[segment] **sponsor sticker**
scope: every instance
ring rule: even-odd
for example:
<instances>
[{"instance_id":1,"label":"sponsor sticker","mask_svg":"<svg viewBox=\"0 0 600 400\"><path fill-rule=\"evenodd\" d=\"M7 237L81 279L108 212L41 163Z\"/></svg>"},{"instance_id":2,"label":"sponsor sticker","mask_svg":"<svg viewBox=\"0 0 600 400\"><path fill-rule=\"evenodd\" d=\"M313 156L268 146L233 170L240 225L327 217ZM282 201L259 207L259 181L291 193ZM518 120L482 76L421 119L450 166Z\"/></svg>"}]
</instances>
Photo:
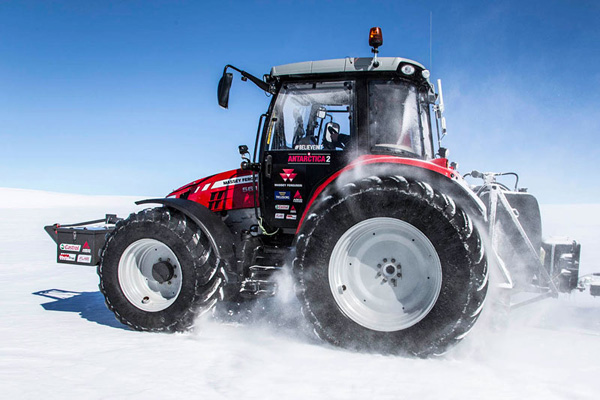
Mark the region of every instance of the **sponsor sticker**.
<instances>
[{"instance_id":1,"label":"sponsor sticker","mask_svg":"<svg viewBox=\"0 0 600 400\"><path fill-rule=\"evenodd\" d=\"M230 186L244 184L248 184L253 182L253 178L250 174L249 176L237 177L223 180L215 182L212 187L212 189L215 189L227 186Z\"/></svg>"},{"instance_id":2,"label":"sponsor sticker","mask_svg":"<svg viewBox=\"0 0 600 400\"><path fill-rule=\"evenodd\" d=\"M323 145L313 144L299 144L294 147L295 150L321 150L325 147Z\"/></svg>"},{"instance_id":3,"label":"sponsor sticker","mask_svg":"<svg viewBox=\"0 0 600 400\"><path fill-rule=\"evenodd\" d=\"M275 200L290 200L291 198L291 192L287 191L276 191L274 192Z\"/></svg>"},{"instance_id":4,"label":"sponsor sticker","mask_svg":"<svg viewBox=\"0 0 600 400\"><path fill-rule=\"evenodd\" d=\"M275 209L277 210L281 210L286 211L290 209L290 205L277 204L276 206L275 204Z\"/></svg>"},{"instance_id":5,"label":"sponsor sticker","mask_svg":"<svg viewBox=\"0 0 600 400\"><path fill-rule=\"evenodd\" d=\"M294 173L294 169L283 169L283 171L280 175L285 183L289 181L291 183L297 175L297 173Z\"/></svg>"},{"instance_id":6,"label":"sponsor sticker","mask_svg":"<svg viewBox=\"0 0 600 400\"><path fill-rule=\"evenodd\" d=\"M291 210L292 213L296 213L296 210L294 206L292 204L290 212Z\"/></svg>"},{"instance_id":7,"label":"sponsor sticker","mask_svg":"<svg viewBox=\"0 0 600 400\"><path fill-rule=\"evenodd\" d=\"M85 253L91 253L91 249L88 242L86 241L83 246L82 248L82 252Z\"/></svg>"},{"instance_id":8,"label":"sponsor sticker","mask_svg":"<svg viewBox=\"0 0 600 400\"><path fill-rule=\"evenodd\" d=\"M76 260L76 256L75 254L67 253L60 253L59 256L59 260L62 261L69 261L73 262Z\"/></svg>"},{"instance_id":9,"label":"sponsor sticker","mask_svg":"<svg viewBox=\"0 0 600 400\"><path fill-rule=\"evenodd\" d=\"M284 213L275 213L275 219L284 219L285 215Z\"/></svg>"},{"instance_id":10,"label":"sponsor sticker","mask_svg":"<svg viewBox=\"0 0 600 400\"><path fill-rule=\"evenodd\" d=\"M79 252L81 248L81 245L77 245L71 244L61 243L59 247L61 251L72 251Z\"/></svg>"},{"instance_id":11,"label":"sponsor sticker","mask_svg":"<svg viewBox=\"0 0 600 400\"><path fill-rule=\"evenodd\" d=\"M288 187L293 188L302 188L303 186L302 184L296 183L274 183L274 187L279 187L284 188Z\"/></svg>"},{"instance_id":12,"label":"sponsor sticker","mask_svg":"<svg viewBox=\"0 0 600 400\"><path fill-rule=\"evenodd\" d=\"M92 256L91 255L87 255L81 254L77 256L77 262L82 263L91 263Z\"/></svg>"},{"instance_id":13,"label":"sponsor sticker","mask_svg":"<svg viewBox=\"0 0 600 400\"><path fill-rule=\"evenodd\" d=\"M324 165L330 164L331 158L330 154L311 154L309 151L308 153L298 154L292 154L288 155L288 164L326 164Z\"/></svg>"},{"instance_id":14,"label":"sponsor sticker","mask_svg":"<svg viewBox=\"0 0 600 400\"><path fill-rule=\"evenodd\" d=\"M293 214L287 214L286 217L287 220L295 220L297 219L297 215Z\"/></svg>"},{"instance_id":15,"label":"sponsor sticker","mask_svg":"<svg viewBox=\"0 0 600 400\"><path fill-rule=\"evenodd\" d=\"M293 202L296 203L302 203L303 201L303 199L299 191L296 191L296 192L293 198Z\"/></svg>"}]
</instances>

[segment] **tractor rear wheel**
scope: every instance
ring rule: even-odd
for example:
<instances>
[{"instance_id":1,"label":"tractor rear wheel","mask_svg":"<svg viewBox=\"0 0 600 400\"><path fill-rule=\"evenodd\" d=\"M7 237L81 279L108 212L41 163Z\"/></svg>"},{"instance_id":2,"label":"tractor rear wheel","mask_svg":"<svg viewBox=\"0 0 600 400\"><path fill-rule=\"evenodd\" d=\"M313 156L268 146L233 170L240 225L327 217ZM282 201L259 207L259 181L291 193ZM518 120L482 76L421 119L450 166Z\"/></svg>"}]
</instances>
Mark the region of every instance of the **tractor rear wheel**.
<instances>
[{"instance_id":1,"label":"tractor rear wheel","mask_svg":"<svg viewBox=\"0 0 600 400\"><path fill-rule=\"evenodd\" d=\"M223 273L209 240L196 225L183 214L167 208L146 209L119 222L107 239L98 270L101 292L105 295L106 304L119 321L137 330L160 331L181 331L193 326L194 320L198 315L212 309L222 296Z\"/></svg>"},{"instance_id":2,"label":"tractor rear wheel","mask_svg":"<svg viewBox=\"0 0 600 400\"><path fill-rule=\"evenodd\" d=\"M486 257L478 232L468 215L459 208L451 198L434 190L428 184L398 176L382 177L375 176L345 186L339 190L332 188L321 196L320 201L311 208L297 237L294 271L298 285L297 291L304 313L313 324L318 337L346 348L394 354L409 354L423 357L440 354L467 334L480 314L487 290L488 276Z\"/></svg>"}]
</instances>

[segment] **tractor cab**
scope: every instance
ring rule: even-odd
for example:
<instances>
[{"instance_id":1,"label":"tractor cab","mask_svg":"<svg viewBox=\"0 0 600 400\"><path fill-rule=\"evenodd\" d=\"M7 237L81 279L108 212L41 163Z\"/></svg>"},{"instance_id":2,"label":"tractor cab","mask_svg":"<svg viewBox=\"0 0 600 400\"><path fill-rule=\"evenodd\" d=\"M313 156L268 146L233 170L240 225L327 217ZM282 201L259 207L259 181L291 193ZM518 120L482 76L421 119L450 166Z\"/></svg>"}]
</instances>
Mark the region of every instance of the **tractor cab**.
<instances>
[{"instance_id":1,"label":"tractor cab","mask_svg":"<svg viewBox=\"0 0 600 400\"><path fill-rule=\"evenodd\" d=\"M250 80L273 97L267 112L260 119L253 160L242 163L242 168L253 171L260 192L261 222L272 230L281 229L286 233L295 233L300 218L316 188L327 179L360 157L382 155L421 160L430 163L435 157L431 118L431 110L441 120L442 136L445 132L445 124L442 115L442 99L437 106L438 96L429 80L430 72L420 63L400 57L378 57L378 49L383 43L380 29L372 28L369 42L375 57L337 59L294 63L274 67L261 79L230 65L226 65L218 90L219 104L226 109L233 76L228 69L240 72L243 80Z\"/></svg>"},{"instance_id":2,"label":"tractor cab","mask_svg":"<svg viewBox=\"0 0 600 400\"><path fill-rule=\"evenodd\" d=\"M262 204L270 205L261 209L262 218L270 227L294 230L309 198L319 184L359 157L367 155L388 155L432 161L434 153L430 114L432 105L436 97L428 79L429 73L421 64L402 58L379 58L375 63L373 58L346 58L339 59L297 63L274 67L266 78L274 95L267 114L259 143L258 160L259 186Z\"/></svg>"}]
</instances>

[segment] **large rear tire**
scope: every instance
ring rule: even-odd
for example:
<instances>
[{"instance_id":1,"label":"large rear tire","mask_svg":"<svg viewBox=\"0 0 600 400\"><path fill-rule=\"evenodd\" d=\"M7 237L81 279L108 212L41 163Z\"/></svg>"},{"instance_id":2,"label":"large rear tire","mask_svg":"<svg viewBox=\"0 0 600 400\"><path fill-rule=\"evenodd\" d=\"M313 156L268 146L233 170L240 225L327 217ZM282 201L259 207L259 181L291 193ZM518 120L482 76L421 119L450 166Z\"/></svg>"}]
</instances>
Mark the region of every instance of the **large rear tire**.
<instances>
[{"instance_id":1,"label":"large rear tire","mask_svg":"<svg viewBox=\"0 0 600 400\"><path fill-rule=\"evenodd\" d=\"M297 292L305 315L313 324L316 335L329 342L347 348L393 354L409 354L423 357L443 353L467 334L482 310L488 283L487 263L480 237L470 217L449 197L433 190L428 184L398 176L382 177L375 176L338 188L330 187L311 208L297 237L294 270L298 286Z\"/></svg>"},{"instance_id":2,"label":"large rear tire","mask_svg":"<svg viewBox=\"0 0 600 400\"><path fill-rule=\"evenodd\" d=\"M137 330L152 331L181 331L192 327L196 316L212 309L222 297L222 288L224 281L224 272L208 239L196 225L183 214L167 208L156 208L145 210L119 222L107 239L98 269L100 291L104 294L107 305L119 321Z\"/></svg>"}]
</instances>

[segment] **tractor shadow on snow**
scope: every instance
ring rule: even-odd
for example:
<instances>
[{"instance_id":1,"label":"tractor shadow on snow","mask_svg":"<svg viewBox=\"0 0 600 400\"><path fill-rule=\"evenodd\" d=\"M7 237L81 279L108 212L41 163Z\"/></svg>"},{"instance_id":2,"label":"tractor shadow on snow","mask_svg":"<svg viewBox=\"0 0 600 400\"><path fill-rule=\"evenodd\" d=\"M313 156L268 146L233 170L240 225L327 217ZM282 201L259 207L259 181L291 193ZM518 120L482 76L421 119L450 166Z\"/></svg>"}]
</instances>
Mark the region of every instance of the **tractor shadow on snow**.
<instances>
[{"instance_id":1,"label":"tractor shadow on snow","mask_svg":"<svg viewBox=\"0 0 600 400\"><path fill-rule=\"evenodd\" d=\"M248 302L223 302L218 304L213 314L209 318L218 323L231 324L253 328L266 329L277 336L290 338L297 341L319 343L318 339L313 335L312 330L300 312L295 300L291 302L282 302L277 298L267 298ZM32 293L33 295L52 300L41 304L44 310L78 313L85 320L113 328L128 330L130 329L116 320L113 313L106 308L104 297L99 291L93 292L80 292L57 289L49 289Z\"/></svg>"},{"instance_id":2,"label":"tractor shadow on snow","mask_svg":"<svg viewBox=\"0 0 600 400\"><path fill-rule=\"evenodd\" d=\"M114 328L128 330L128 328L115 319L114 314L106 308L103 295L99 291L95 292L77 292L58 289L50 289L31 293L34 295L52 299L52 301L41 304L44 309L48 311L57 311L78 313L81 317L89 321Z\"/></svg>"}]
</instances>

